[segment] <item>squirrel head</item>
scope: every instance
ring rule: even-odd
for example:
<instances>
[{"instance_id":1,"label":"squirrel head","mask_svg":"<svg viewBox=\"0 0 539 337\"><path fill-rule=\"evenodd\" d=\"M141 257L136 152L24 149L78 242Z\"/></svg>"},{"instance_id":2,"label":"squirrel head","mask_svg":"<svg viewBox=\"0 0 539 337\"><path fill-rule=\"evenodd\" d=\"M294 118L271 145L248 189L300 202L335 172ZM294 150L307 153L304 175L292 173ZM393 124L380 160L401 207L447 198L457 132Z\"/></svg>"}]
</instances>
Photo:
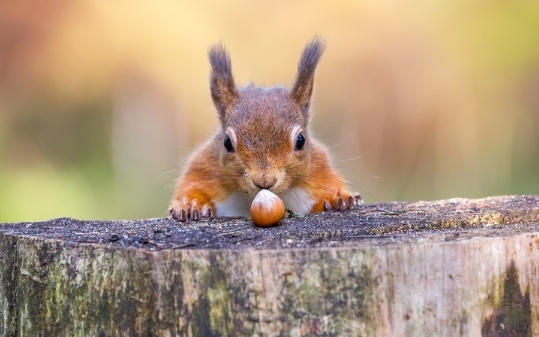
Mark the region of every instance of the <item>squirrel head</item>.
<instances>
[{"instance_id":1,"label":"squirrel head","mask_svg":"<svg viewBox=\"0 0 539 337\"><path fill-rule=\"evenodd\" d=\"M307 177L312 149L312 145L309 140L308 124L315 69L325 47L320 39L314 38L305 48L302 54L293 86L289 89L283 86L277 86L266 88L250 84L242 88L237 88L233 78L230 58L225 48L220 44L210 49L209 56L212 69L210 80L211 94L221 122L220 132L216 136L216 148L219 152L223 172L228 175L231 189L241 189L250 194L255 194L263 188L278 193L300 184Z\"/></svg>"}]
</instances>

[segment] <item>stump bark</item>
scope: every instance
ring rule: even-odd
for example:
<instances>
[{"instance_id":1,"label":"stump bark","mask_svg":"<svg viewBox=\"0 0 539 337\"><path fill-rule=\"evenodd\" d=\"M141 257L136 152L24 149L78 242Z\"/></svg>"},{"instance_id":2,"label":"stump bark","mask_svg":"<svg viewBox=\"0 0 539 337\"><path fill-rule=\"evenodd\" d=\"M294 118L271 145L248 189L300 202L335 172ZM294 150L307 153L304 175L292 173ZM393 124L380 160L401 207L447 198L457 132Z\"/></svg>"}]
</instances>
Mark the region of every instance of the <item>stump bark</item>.
<instances>
[{"instance_id":1,"label":"stump bark","mask_svg":"<svg viewBox=\"0 0 539 337\"><path fill-rule=\"evenodd\" d=\"M133 221L82 221L64 218L43 222L0 225L0 336L477 336L539 336L539 196L507 196L475 200L455 199L431 202L368 204L347 212L332 212L284 219L278 227L257 228L247 219L220 219L183 225L165 218Z\"/></svg>"}]
</instances>

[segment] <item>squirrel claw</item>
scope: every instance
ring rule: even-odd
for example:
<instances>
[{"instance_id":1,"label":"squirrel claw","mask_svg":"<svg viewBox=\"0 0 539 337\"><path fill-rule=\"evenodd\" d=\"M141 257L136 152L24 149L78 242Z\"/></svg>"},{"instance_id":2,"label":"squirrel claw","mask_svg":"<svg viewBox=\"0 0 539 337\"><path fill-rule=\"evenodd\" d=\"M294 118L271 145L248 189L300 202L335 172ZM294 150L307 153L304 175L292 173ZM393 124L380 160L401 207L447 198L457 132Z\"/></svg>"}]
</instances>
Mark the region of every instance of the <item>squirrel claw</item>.
<instances>
[{"instance_id":1,"label":"squirrel claw","mask_svg":"<svg viewBox=\"0 0 539 337\"><path fill-rule=\"evenodd\" d=\"M203 204L201 208L198 200L194 199L190 201L184 198L173 202L169 210L169 214L170 218L174 219L180 222L194 221L198 221L202 219L208 219L213 217L215 213L211 204Z\"/></svg>"},{"instance_id":2,"label":"squirrel claw","mask_svg":"<svg viewBox=\"0 0 539 337\"><path fill-rule=\"evenodd\" d=\"M356 195L350 195L348 198L348 203L350 208L353 208L358 206L363 203L362 197L358 194L354 194Z\"/></svg>"},{"instance_id":3,"label":"squirrel claw","mask_svg":"<svg viewBox=\"0 0 539 337\"><path fill-rule=\"evenodd\" d=\"M359 205L362 201L360 194L350 194L344 191L340 191L335 195L325 200L323 202L322 210L325 211L332 211L330 210L343 211L348 210L354 208Z\"/></svg>"},{"instance_id":4,"label":"squirrel claw","mask_svg":"<svg viewBox=\"0 0 539 337\"><path fill-rule=\"evenodd\" d=\"M340 197L337 202L337 208L339 211L343 211L349 208L349 205L347 205L342 197Z\"/></svg>"},{"instance_id":5,"label":"squirrel claw","mask_svg":"<svg viewBox=\"0 0 539 337\"><path fill-rule=\"evenodd\" d=\"M362 195L356 194L353 197L355 202L355 206L360 206L358 205L363 204L363 200L361 196Z\"/></svg>"},{"instance_id":6,"label":"squirrel claw","mask_svg":"<svg viewBox=\"0 0 539 337\"><path fill-rule=\"evenodd\" d=\"M169 217L173 219L176 219L177 218L177 214L175 210L172 208L170 208L168 214L169 212Z\"/></svg>"},{"instance_id":7,"label":"squirrel claw","mask_svg":"<svg viewBox=\"0 0 539 337\"><path fill-rule=\"evenodd\" d=\"M204 204L201 209L200 213L200 217L205 219L209 219L213 218L213 213L214 213L212 209L208 204Z\"/></svg>"},{"instance_id":8,"label":"squirrel claw","mask_svg":"<svg viewBox=\"0 0 539 337\"><path fill-rule=\"evenodd\" d=\"M200 213L201 218L205 219L209 219L213 218L213 212L211 208L203 206L203 207Z\"/></svg>"},{"instance_id":9,"label":"squirrel claw","mask_svg":"<svg viewBox=\"0 0 539 337\"><path fill-rule=\"evenodd\" d=\"M329 211L333 209L332 208L330 204L326 201L324 200L323 206L323 210L325 211Z\"/></svg>"},{"instance_id":10,"label":"squirrel claw","mask_svg":"<svg viewBox=\"0 0 539 337\"><path fill-rule=\"evenodd\" d=\"M200 214L198 210L196 209L194 209L192 213L191 219L195 221L199 221L200 219Z\"/></svg>"},{"instance_id":11,"label":"squirrel claw","mask_svg":"<svg viewBox=\"0 0 539 337\"><path fill-rule=\"evenodd\" d=\"M332 197L330 203L329 202L330 207L329 210L343 211L347 210L352 207L351 206L349 202L350 200L346 193L344 196L339 193L337 196Z\"/></svg>"},{"instance_id":12,"label":"squirrel claw","mask_svg":"<svg viewBox=\"0 0 539 337\"><path fill-rule=\"evenodd\" d=\"M174 208L170 208L169 211L169 217L173 219L181 222L185 222L187 219L187 213L184 209L180 209L179 212Z\"/></svg>"},{"instance_id":13,"label":"squirrel claw","mask_svg":"<svg viewBox=\"0 0 539 337\"><path fill-rule=\"evenodd\" d=\"M353 196L349 196L348 199L348 204L349 208L353 208L353 207L357 206L355 199Z\"/></svg>"},{"instance_id":14,"label":"squirrel claw","mask_svg":"<svg viewBox=\"0 0 539 337\"><path fill-rule=\"evenodd\" d=\"M176 219L182 222L185 222L187 219L187 213L184 209L180 210L180 214L178 218Z\"/></svg>"}]
</instances>

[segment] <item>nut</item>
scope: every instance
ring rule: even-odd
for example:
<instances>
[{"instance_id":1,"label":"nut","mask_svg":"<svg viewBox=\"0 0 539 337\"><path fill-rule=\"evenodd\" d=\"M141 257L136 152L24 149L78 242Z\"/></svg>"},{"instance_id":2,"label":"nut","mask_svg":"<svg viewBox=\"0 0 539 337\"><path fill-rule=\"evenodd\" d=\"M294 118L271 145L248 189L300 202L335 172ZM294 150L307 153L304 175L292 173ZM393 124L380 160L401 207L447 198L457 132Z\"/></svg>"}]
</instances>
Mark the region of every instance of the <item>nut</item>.
<instances>
[{"instance_id":1,"label":"nut","mask_svg":"<svg viewBox=\"0 0 539 337\"><path fill-rule=\"evenodd\" d=\"M285 216L285 207L283 201L275 194L263 188L255 197L252 203L250 211L253 222L258 226L267 227L274 225L280 221Z\"/></svg>"}]
</instances>

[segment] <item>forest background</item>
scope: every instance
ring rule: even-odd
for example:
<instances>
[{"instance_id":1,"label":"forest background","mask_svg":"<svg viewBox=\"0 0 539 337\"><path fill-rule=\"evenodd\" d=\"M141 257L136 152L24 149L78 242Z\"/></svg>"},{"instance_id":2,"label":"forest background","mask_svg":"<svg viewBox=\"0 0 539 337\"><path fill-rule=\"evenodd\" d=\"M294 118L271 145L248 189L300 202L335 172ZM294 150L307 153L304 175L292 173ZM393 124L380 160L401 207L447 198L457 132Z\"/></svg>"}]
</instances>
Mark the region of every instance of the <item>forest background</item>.
<instances>
[{"instance_id":1,"label":"forest background","mask_svg":"<svg viewBox=\"0 0 539 337\"><path fill-rule=\"evenodd\" d=\"M330 148L336 168L345 176L352 190L360 192L367 202L402 200L427 200L457 197L473 198L505 194L538 194L539 183L539 1L414 1L401 3L390 1L203 1L115 2L50 0L38 2L25 0L0 2L0 222L35 221L58 217L92 219L165 217L169 198L180 170L190 152L213 133L219 123L209 94L207 50L213 43L224 42L230 52L236 82L241 85L252 82L263 85L291 84L302 48L316 34L325 40L328 46L316 72L312 131Z\"/></svg>"}]
</instances>

